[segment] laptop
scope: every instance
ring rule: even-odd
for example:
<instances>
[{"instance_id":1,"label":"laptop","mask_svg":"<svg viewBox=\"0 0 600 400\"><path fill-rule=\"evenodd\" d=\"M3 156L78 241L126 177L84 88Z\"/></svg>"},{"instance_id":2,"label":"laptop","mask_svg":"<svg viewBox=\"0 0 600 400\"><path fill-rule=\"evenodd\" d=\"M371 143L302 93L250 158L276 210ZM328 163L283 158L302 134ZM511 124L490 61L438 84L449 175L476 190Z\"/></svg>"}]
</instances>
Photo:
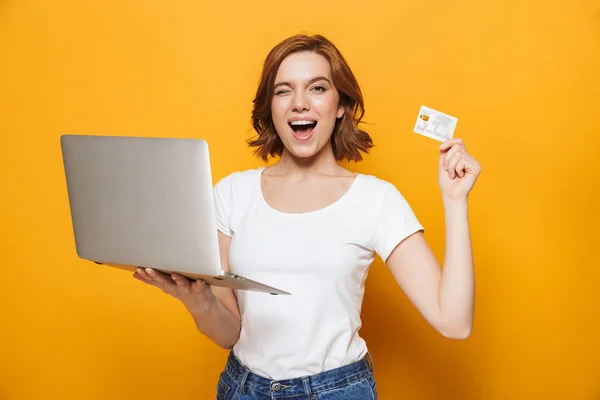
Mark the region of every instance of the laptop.
<instances>
[{"instance_id":1,"label":"laptop","mask_svg":"<svg viewBox=\"0 0 600 400\"><path fill-rule=\"evenodd\" d=\"M202 139L136 137L65 134L60 139L76 252L81 259L134 272L137 267L149 267L165 273L174 272L193 280L202 279L211 285L281 295L290 295L285 291L223 270L221 266L208 144Z\"/></svg>"}]
</instances>

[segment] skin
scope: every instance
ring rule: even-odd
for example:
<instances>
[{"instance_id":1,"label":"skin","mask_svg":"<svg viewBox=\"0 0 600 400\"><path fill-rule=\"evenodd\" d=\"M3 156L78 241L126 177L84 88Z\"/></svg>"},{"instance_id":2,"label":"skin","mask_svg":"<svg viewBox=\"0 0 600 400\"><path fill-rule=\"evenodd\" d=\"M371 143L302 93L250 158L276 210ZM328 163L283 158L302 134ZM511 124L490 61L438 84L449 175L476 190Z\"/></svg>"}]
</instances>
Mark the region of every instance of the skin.
<instances>
[{"instance_id":1,"label":"skin","mask_svg":"<svg viewBox=\"0 0 600 400\"><path fill-rule=\"evenodd\" d=\"M284 151L279 161L263 171L262 182L263 197L271 207L286 213L300 213L322 208L336 201L347 191L355 178L355 174L340 166L335 159L330 140L337 119L343 117L344 109L339 103L339 94L333 85L329 62L323 57L315 53L303 52L290 55L281 64L275 79L274 95L271 105L272 118L276 129L284 145ZM312 137L309 141L301 141L294 138L293 132L288 122L294 118L310 119L318 121Z\"/></svg>"},{"instance_id":2,"label":"skin","mask_svg":"<svg viewBox=\"0 0 600 400\"><path fill-rule=\"evenodd\" d=\"M286 213L302 213L322 208L336 201L347 191L356 175L342 167L335 160L330 141L336 119L343 115L344 109L339 104L339 95L332 83L330 66L326 59L316 53L302 52L290 55L282 63L276 76L274 95L271 105L273 122L285 148L279 161L262 172L262 195L271 207ZM398 284L421 314L440 334L453 339L466 339L471 333L474 310L474 270L468 218L468 197L481 171L479 163L467 152L463 139L453 138L441 144L439 150L438 179L445 212L445 254L442 268L426 241L422 232L414 233L399 244L385 262ZM219 287L211 287L200 281L193 282L176 274L166 275L151 269L138 269L134 277L180 300L191 314L199 330L221 347L229 349L238 341L241 325L238 304L233 290ZM309 141L296 140L288 123L292 117L309 118L318 121L314 133ZM219 232L222 269L229 271L228 257L231 238Z\"/></svg>"}]
</instances>

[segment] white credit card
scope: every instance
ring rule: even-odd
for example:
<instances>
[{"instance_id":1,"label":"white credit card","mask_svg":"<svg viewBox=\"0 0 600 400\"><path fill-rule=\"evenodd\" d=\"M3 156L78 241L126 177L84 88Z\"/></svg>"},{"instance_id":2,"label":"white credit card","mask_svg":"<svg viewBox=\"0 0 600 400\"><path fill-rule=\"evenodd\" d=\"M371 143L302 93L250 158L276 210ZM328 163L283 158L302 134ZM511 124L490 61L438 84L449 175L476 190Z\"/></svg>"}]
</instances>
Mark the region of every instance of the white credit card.
<instances>
[{"instance_id":1,"label":"white credit card","mask_svg":"<svg viewBox=\"0 0 600 400\"><path fill-rule=\"evenodd\" d=\"M449 115L425 106L421 106L416 123L414 128L414 132L442 142L451 138L452 138L458 119Z\"/></svg>"}]
</instances>

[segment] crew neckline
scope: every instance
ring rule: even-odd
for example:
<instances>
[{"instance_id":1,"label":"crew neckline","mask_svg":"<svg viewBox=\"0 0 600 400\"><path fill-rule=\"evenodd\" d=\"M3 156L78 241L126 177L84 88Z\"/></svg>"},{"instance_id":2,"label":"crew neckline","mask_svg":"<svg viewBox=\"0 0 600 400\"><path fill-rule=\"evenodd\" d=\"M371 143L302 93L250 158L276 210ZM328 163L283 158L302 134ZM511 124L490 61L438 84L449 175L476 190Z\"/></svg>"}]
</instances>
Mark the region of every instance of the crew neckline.
<instances>
[{"instance_id":1,"label":"crew neckline","mask_svg":"<svg viewBox=\"0 0 600 400\"><path fill-rule=\"evenodd\" d=\"M267 167L263 166L258 168L258 190L260 199L264 206L275 213L282 215L295 217L311 215L327 211L346 201L346 200L355 189L359 180L363 175L359 173L354 173L355 177L349 188L335 201L323 207L314 210L303 212L294 213L281 211L275 208L268 203L265 198L262 189L262 179L263 173L266 168Z\"/></svg>"}]
</instances>

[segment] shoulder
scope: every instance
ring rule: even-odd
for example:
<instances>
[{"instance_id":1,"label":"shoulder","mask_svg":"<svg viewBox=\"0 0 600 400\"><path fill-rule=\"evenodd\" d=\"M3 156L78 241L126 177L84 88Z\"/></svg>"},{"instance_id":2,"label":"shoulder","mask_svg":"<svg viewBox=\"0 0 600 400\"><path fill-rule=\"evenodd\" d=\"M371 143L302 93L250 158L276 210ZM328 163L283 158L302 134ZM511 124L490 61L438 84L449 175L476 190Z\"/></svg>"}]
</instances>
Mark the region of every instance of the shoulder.
<instances>
[{"instance_id":1,"label":"shoulder","mask_svg":"<svg viewBox=\"0 0 600 400\"><path fill-rule=\"evenodd\" d=\"M401 189L391 181L372 175L361 175L362 183L360 186L361 197L374 208L382 212L387 209L407 210L411 207L407 199Z\"/></svg>"},{"instance_id":2,"label":"shoulder","mask_svg":"<svg viewBox=\"0 0 600 400\"><path fill-rule=\"evenodd\" d=\"M235 185L244 184L254 180L258 178L264 168L265 167L259 167L259 168L243 170L244 171L236 171L228 174L216 180L215 186Z\"/></svg>"},{"instance_id":3,"label":"shoulder","mask_svg":"<svg viewBox=\"0 0 600 400\"><path fill-rule=\"evenodd\" d=\"M360 174L359 177L362 182L361 188L363 193L367 194L371 196L384 197L389 193L393 191L398 191L397 187L391 182L387 180L381 178L374 175L364 174Z\"/></svg>"},{"instance_id":4,"label":"shoulder","mask_svg":"<svg viewBox=\"0 0 600 400\"><path fill-rule=\"evenodd\" d=\"M230 173L217 180L214 186L214 190L219 194L227 196L231 195L234 192L243 192L256 186L255 183L260 179L260 175L264 167L259 167L259 168L243 170Z\"/></svg>"}]
</instances>

